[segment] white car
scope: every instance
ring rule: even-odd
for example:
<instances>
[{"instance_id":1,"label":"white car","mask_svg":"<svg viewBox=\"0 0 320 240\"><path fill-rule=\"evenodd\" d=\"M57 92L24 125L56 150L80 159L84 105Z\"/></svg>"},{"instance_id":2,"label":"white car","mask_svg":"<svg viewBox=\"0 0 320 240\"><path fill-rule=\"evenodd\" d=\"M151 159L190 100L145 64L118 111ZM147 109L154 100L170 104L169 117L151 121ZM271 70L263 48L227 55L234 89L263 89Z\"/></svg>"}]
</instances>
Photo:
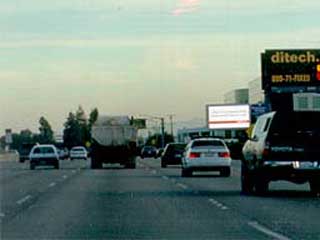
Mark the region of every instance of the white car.
<instances>
[{"instance_id":1,"label":"white car","mask_svg":"<svg viewBox=\"0 0 320 240\"><path fill-rule=\"evenodd\" d=\"M88 153L87 152L86 148L81 146L76 146L78 147L73 147L70 151L69 158L70 156L70 160L78 159L82 159L87 160Z\"/></svg>"},{"instance_id":2,"label":"white car","mask_svg":"<svg viewBox=\"0 0 320 240\"><path fill-rule=\"evenodd\" d=\"M185 150L184 155L182 159L182 176L185 177L192 176L193 171L219 171L221 176L229 177L231 173L231 164L232 160L230 155L230 151L223 140L216 138L200 138L191 141L187 146Z\"/></svg>"},{"instance_id":3,"label":"white car","mask_svg":"<svg viewBox=\"0 0 320 240\"><path fill-rule=\"evenodd\" d=\"M30 163L30 169L33 170L37 166L51 165L55 167L57 169L59 169L59 155L57 150L55 146L53 145L35 145L31 150L29 155Z\"/></svg>"}]
</instances>

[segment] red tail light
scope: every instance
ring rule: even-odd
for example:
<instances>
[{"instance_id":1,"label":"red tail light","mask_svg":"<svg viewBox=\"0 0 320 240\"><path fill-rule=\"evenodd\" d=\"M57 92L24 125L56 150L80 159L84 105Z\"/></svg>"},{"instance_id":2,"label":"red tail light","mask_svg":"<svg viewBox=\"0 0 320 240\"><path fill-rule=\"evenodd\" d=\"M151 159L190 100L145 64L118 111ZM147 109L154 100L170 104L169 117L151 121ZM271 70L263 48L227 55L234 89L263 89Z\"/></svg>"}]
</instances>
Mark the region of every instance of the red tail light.
<instances>
[{"instance_id":1,"label":"red tail light","mask_svg":"<svg viewBox=\"0 0 320 240\"><path fill-rule=\"evenodd\" d=\"M230 158L230 153L228 152L221 152L217 154L220 156L218 157L225 158Z\"/></svg>"},{"instance_id":2,"label":"red tail light","mask_svg":"<svg viewBox=\"0 0 320 240\"><path fill-rule=\"evenodd\" d=\"M271 143L267 142L265 143L265 147L262 154L264 158L267 157L270 153L270 144Z\"/></svg>"},{"instance_id":3,"label":"red tail light","mask_svg":"<svg viewBox=\"0 0 320 240\"><path fill-rule=\"evenodd\" d=\"M199 158L200 157L200 153L192 152L189 154L189 158Z\"/></svg>"}]
</instances>

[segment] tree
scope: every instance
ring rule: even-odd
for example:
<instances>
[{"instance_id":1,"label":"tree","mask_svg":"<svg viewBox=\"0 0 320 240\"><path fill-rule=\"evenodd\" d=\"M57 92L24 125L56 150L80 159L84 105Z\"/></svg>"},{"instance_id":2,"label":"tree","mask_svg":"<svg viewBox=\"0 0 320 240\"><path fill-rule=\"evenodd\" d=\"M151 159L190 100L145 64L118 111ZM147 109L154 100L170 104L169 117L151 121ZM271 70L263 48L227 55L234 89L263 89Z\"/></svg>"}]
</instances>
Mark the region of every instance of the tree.
<instances>
[{"instance_id":1,"label":"tree","mask_svg":"<svg viewBox=\"0 0 320 240\"><path fill-rule=\"evenodd\" d=\"M146 142L146 145L150 145L154 146L158 148L161 148L162 146L162 135L160 134L154 134L149 137ZM174 138L171 134L165 133L164 138L164 145L166 145L168 143L174 142Z\"/></svg>"},{"instance_id":2,"label":"tree","mask_svg":"<svg viewBox=\"0 0 320 240\"><path fill-rule=\"evenodd\" d=\"M65 146L70 149L71 148L82 144L81 133L81 128L79 123L76 118L75 114L74 114L71 112L70 112L64 126L63 138Z\"/></svg>"},{"instance_id":3,"label":"tree","mask_svg":"<svg viewBox=\"0 0 320 240\"><path fill-rule=\"evenodd\" d=\"M49 123L43 116L39 119L40 128L39 126L39 133L40 131L39 138L39 143L43 144L47 144L55 142L54 141L54 134L50 124Z\"/></svg>"},{"instance_id":4,"label":"tree","mask_svg":"<svg viewBox=\"0 0 320 240\"><path fill-rule=\"evenodd\" d=\"M99 113L97 108L94 108L90 113L89 118L88 125L91 133L91 130L92 126L97 119L98 119Z\"/></svg>"}]
</instances>

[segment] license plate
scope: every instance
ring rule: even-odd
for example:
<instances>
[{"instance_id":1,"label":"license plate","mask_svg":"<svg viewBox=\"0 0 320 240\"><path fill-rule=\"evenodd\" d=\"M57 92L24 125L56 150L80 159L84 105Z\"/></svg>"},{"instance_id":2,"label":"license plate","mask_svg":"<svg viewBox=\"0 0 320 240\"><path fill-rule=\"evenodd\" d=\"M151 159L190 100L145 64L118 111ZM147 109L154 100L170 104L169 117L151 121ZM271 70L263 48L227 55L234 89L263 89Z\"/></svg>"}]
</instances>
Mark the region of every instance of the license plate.
<instances>
[{"instance_id":1,"label":"license plate","mask_svg":"<svg viewBox=\"0 0 320 240\"><path fill-rule=\"evenodd\" d=\"M203 157L214 157L215 156L214 153L203 153L203 155L202 153Z\"/></svg>"},{"instance_id":2,"label":"license plate","mask_svg":"<svg viewBox=\"0 0 320 240\"><path fill-rule=\"evenodd\" d=\"M180 154L176 154L175 157L178 158L182 157L182 155Z\"/></svg>"}]
</instances>

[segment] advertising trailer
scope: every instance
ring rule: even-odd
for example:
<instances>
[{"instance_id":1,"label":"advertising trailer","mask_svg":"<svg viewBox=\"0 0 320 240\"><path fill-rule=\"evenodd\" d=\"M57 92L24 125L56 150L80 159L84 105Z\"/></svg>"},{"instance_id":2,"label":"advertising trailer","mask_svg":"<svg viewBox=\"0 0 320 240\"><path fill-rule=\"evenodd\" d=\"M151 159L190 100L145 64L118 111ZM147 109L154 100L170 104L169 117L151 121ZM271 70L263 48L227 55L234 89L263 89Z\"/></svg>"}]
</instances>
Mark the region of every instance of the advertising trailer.
<instances>
[{"instance_id":1,"label":"advertising trailer","mask_svg":"<svg viewBox=\"0 0 320 240\"><path fill-rule=\"evenodd\" d=\"M251 122L250 117L251 113L249 104L229 104L227 105L207 105L207 120L209 129L245 129L249 128Z\"/></svg>"}]
</instances>

